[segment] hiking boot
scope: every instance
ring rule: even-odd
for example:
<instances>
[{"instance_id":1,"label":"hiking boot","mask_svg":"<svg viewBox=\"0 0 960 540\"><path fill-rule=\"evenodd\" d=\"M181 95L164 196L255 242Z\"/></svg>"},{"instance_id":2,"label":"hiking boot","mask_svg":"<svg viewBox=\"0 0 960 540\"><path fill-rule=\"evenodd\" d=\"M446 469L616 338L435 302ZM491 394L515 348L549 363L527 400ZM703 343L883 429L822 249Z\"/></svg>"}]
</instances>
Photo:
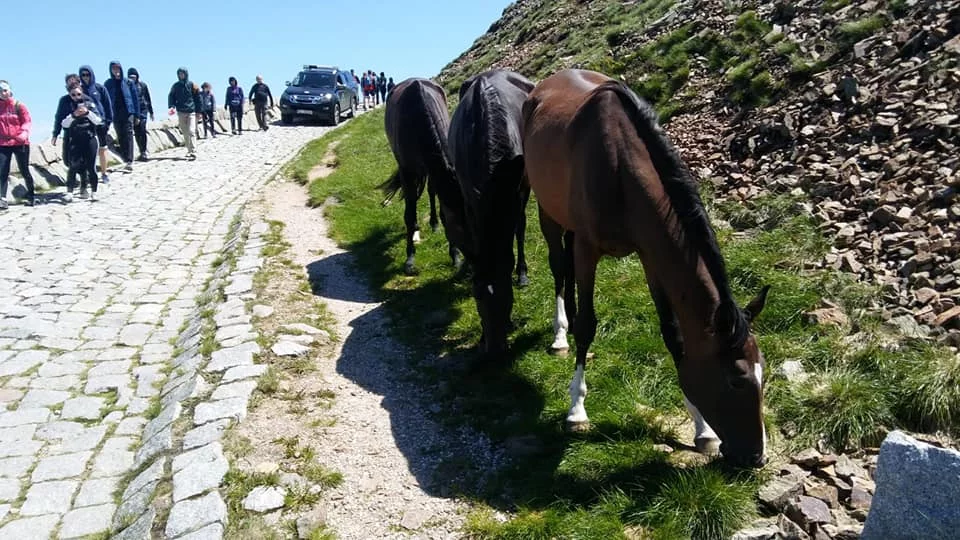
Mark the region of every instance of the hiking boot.
<instances>
[{"instance_id":1,"label":"hiking boot","mask_svg":"<svg viewBox=\"0 0 960 540\"><path fill-rule=\"evenodd\" d=\"M132 172L133 170L132 162L127 162L124 166L123 170L126 172Z\"/></svg>"},{"instance_id":2,"label":"hiking boot","mask_svg":"<svg viewBox=\"0 0 960 540\"><path fill-rule=\"evenodd\" d=\"M31 207L35 206L35 198L31 196L27 198L24 202L24 206Z\"/></svg>"},{"instance_id":3,"label":"hiking boot","mask_svg":"<svg viewBox=\"0 0 960 540\"><path fill-rule=\"evenodd\" d=\"M147 152L144 152L140 154L137 159L141 162L145 162L148 161L148 157Z\"/></svg>"},{"instance_id":4,"label":"hiking boot","mask_svg":"<svg viewBox=\"0 0 960 540\"><path fill-rule=\"evenodd\" d=\"M89 199L91 203L97 200L97 192L95 191L91 191Z\"/></svg>"},{"instance_id":5,"label":"hiking boot","mask_svg":"<svg viewBox=\"0 0 960 540\"><path fill-rule=\"evenodd\" d=\"M63 202L68 203L72 202L73 201L73 197L72 192L68 192L64 194L62 198Z\"/></svg>"},{"instance_id":6,"label":"hiking boot","mask_svg":"<svg viewBox=\"0 0 960 540\"><path fill-rule=\"evenodd\" d=\"M100 179L101 183L106 184L108 184L110 180L108 175L106 174L102 174Z\"/></svg>"},{"instance_id":7,"label":"hiking boot","mask_svg":"<svg viewBox=\"0 0 960 540\"><path fill-rule=\"evenodd\" d=\"M88 199L89 197L89 193L87 189L88 188L83 187L80 191L79 198L82 199Z\"/></svg>"},{"instance_id":8,"label":"hiking boot","mask_svg":"<svg viewBox=\"0 0 960 540\"><path fill-rule=\"evenodd\" d=\"M0 198L0 210L7 210L8 208L8 204L4 198Z\"/></svg>"}]
</instances>

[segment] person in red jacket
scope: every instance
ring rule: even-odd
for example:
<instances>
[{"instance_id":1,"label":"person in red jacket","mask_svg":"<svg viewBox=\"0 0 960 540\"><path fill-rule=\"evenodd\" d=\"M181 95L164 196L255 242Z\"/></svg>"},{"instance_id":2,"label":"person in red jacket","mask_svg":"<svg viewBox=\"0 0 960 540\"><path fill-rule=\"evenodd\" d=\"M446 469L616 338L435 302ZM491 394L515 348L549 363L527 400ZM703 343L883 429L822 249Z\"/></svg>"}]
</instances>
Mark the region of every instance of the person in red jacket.
<instances>
[{"instance_id":1,"label":"person in red jacket","mask_svg":"<svg viewBox=\"0 0 960 540\"><path fill-rule=\"evenodd\" d=\"M13 98L13 94L9 82L0 79L0 210L5 210L8 206L6 199L11 161L15 156L19 170L25 181L27 190L26 206L33 206L35 197L34 180L29 169L29 163L31 118L25 105Z\"/></svg>"}]
</instances>

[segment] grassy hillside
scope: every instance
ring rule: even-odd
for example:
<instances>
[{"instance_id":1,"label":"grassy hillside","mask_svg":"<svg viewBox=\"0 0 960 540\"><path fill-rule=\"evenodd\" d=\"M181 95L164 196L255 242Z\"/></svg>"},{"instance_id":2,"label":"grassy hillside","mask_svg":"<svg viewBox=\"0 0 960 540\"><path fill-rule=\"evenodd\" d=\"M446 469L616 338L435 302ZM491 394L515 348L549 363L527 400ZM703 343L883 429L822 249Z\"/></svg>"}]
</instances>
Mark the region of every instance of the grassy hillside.
<instances>
[{"instance_id":1,"label":"grassy hillside","mask_svg":"<svg viewBox=\"0 0 960 540\"><path fill-rule=\"evenodd\" d=\"M375 111L309 145L287 172L307 171L336 139L337 171L309 186L312 203L334 202L325 207L335 238L356 256L356 271L382 298L394 321L390 331L414 351L406 361L412 364L438 417L453 432L466 425L504 454L497 467L467 452L448 459L436 475L436 484L475 503L467 532L478 538L727 538L759 513L754 494L769 473L736 472L698 458L684 448L690 443L675 370L662 343L655 314L637 258L602 260L597 274L598 332L587 374L590 393L586 401L594 428L586 434L565 433L562 428L573 361L546 354L552 335L552 286L544 244L536 226L535 204L530 205L528 247L532 285L517 294L511 345L516 362L511 369L499 371L471 364L480 327L467 279L453 275L441 234L427 234L418 251L419 276L404 276L402 204L381 207L382 194L374 190L395 168L383 130L383 111ZM956 427L960 406L960 367L955 357L921 342L895 340L881 331L879 321L863 310L875 292L833 272L806 270L828 248L810 218L790 215L793 202L779 197L756 202L767 226L746 236L724 226L718 231L736 297L746 301L763 284L773 285L767 307L755 325L768 365L767 409L775 459L821 440L840 452L874 445L893 427L934 430ZM824 295L839 300L853 320L840 327L812 324L802 314L819 306ZM809 377L803 382L790 382L780 368L788 361L801 361ZM737 219L738 205L709 203L714 219Z\"/></svg>"}]
</instances>

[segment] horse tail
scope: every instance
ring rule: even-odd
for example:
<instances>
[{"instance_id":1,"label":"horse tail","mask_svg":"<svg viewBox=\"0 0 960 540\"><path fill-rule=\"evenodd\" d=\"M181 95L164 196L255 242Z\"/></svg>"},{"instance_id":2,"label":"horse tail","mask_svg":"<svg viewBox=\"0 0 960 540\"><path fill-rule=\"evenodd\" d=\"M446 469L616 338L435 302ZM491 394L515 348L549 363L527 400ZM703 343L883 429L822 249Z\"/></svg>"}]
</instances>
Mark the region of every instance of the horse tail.
<instances>
[{"instance_id":1,"label":"horse tail","mask_svg":"<svg viewBox=\"0 0 960 540\"><path fill-rule=\"evenodd\" d=\"M385 193L385 199L381 204L386 207L392 200L398 192L402 191L403 185L403 178L399 167L385 182L377 186L377 189Z\"/></svg>"},{"instance_id":2,"label":"horse tail","mask_svg":"<svg viewBox=\"0 0 960 540\"><path fill-rule=\"evenodd\" d=\"M608 91L616 95L635 128L638 136L646 146L652 163L663 185L672 207L680 222L689 248L701 257L720 295L722 309L731 311L730 315L734 317L734 339L746 339L747 326L742 319L742 314L733 300L725 265L716 237L699 194L698 185L676 149L668 139L659 124L655 110L638 96L625 84L619 81L611 80L600 84L591 93L588 100Z\"/></svg>"}]
</instances>

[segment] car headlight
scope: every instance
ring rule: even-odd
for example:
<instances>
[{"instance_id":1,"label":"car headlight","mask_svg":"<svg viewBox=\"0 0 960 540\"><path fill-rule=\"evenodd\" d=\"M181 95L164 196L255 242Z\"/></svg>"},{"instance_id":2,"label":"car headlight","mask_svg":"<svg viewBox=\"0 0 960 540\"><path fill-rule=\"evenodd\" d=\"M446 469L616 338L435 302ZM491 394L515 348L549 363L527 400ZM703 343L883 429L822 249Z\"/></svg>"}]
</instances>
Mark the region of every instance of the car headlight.
<instances>
[{"instance_id":1,"label":"car headlight","mask_svg":"<svg viewBox=\"0 0 960 540\"><path fill-rule=\"evenodd\" d=\"M333 98L333 94L331 93L327 93L323 95L324 99L328 100L332 100Z\"/></svg>"}]
</instances>

